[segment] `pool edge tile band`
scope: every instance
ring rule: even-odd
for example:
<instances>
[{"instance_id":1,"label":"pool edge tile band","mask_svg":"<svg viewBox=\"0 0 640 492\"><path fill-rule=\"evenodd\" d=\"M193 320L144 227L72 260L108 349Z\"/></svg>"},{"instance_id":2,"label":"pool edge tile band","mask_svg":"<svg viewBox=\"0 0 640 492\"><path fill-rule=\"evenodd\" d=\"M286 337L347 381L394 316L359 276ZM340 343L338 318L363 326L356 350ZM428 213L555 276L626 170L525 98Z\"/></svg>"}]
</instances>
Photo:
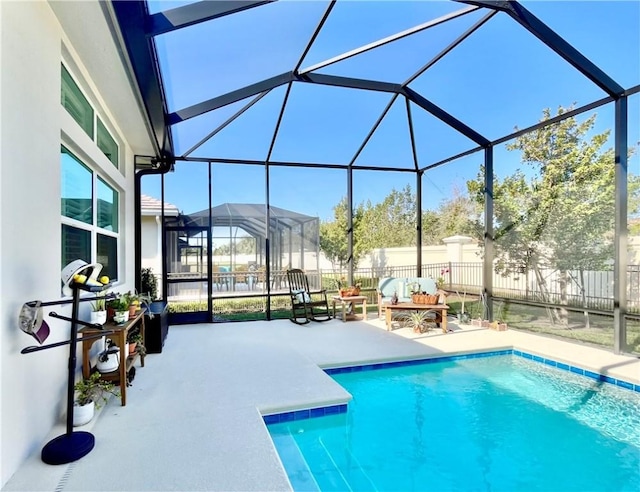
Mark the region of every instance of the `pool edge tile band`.
<instances>
[{"instance_id":1,"label":"pool edge tile band","mask_svg":"<svg viewBox=\"0 0 640 492\"><path fill-rule=\"evenodd\" d=\"M324 368L323 371L329 375L391 368L397 367L419 365L458 360L488 357L502 355L511 355L514 349L502 349L485 352L475 352L462 354L414 359L363 364L352 366L329 368Z\"/></svg>"},{"instance_id":2,"label":"pool edge tile band","mask_svg":"<svg viewBox=\"0 0 640 492\"><path fill-rule=\"evenodd\" d=\"M300 410L277 413L262 416L266 425L294 421L300 420L304 420L312 418L339 414L347 412L347 403L339 404Z\"/></svg>"},{"instance_id":3,"label":"pool edge tile band","mask_svg":"<svg viewBox=\"0 0 640 492\"><path fill-rule=\"evenodd\" d=\"M360 372L398 367L419 365L458 360L489 357L503 355L515 355L531 361L551 366L569 372L635 392L640 393L640 384L636 384L565 363L560 362L544 357L532 354L516 349L503 349L485 352L475 352L463 354L396 361L392 361L322 369L328 375ZM271 414L262 416L266 425L273 424L337 414L347 412L347 404L342 404Z\"/></svg>"},{"instance_id":4,"label":"pool edge tile band","mask_svg":"<svg viewBox=\"0 0 640 492\"><path fill-rule=\"evenodd\" d=\"M556 368L577 374L633 391L640 392L640 384L635 384L627 381L591 371L580 367L557 361L542 356L536 355L517 349L501 349L487 352L474 352L463 354L444 356L440 356L418 359L372 363L352 366L329 368L322 369L329 375L365 371L396 367L435 363L448 361L487 357L502 355L515 355L535 362L552 366Z\"/></svg>"},{"instance_id":5,"label":"pool edge tile band","mask_svg":"<svg viewBox=\"0 0 640 492\"><path fill-rule=\"evenodd\" d=\"M640 392L640 386L627 381L591 371L580 367L556 361L543 357L531 354L519 350L513 349L513 355L519 356L532 361L556 367L556 368L602 382L614 385L631 391Z\"/></svg>"}]
</instances>

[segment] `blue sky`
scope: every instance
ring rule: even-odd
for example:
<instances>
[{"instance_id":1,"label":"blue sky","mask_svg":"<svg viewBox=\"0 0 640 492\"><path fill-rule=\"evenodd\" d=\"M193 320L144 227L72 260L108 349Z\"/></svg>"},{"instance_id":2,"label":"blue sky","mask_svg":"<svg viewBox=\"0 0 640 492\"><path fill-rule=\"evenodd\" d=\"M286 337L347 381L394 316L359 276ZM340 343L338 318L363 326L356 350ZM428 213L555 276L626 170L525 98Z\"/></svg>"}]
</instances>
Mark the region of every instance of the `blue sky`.
<instances>
[{"instance_id":1,"label":"blue sky","mask_svg":"<svg viewBox=\"0 0 640 492\"><path fill-rule=\"evenodd\" d=\"M585 104L606 96L603 92L507 16L499 13L409 86L491 140L539 121L543 108ZM326 7L326 1L280 1L155 38L171 112L293 69ZM293 86L272 156L273 160L348 164L391 97L387 94L297 83ZM537 1L521 3L627 89L640 83L640 1L616 2L571 2ZM458 2L339 1L302 65L301 69L467 6ZM449 43L489 12L481 10L319 70L323 73L402 83ZM245 113L191 155L196 156L265 160L285 90L284 86L270 92ZM273 205L324 218L331 217L331 208L346 192L346 171L273 167L269 182L279 188L270 198ZM405 101L399 97L355 164L408 168L412 166ZM418 157L421 167L476 146L472 142L411 103ZM213 204L229 202L262 203L265 198L265 177L260 166L214 166ZM166 199L187 213L207 208L207 165L177 164L175 173L167 176ZM425 205L432 208L475 175L483 157L480 153L428 172L423 182ZM392 190L409 185L415 190L415 178L411 173L357 172L354 176L354 201L379 201ZM174 133L177 154L185 152L249 101L242 101L176 125ZM640 94L630 98L629 144L640 141ZM518 167L518 155L498 146L495 159L504 171ZM595 132L613 127L613 107L600 107ZM159 198L158 179L143 180L143 192ZM149 2L151 12L172 8L186 2ZM639 173L638 156L630 162L630 172Z\"/></svg>"}]
</instances>

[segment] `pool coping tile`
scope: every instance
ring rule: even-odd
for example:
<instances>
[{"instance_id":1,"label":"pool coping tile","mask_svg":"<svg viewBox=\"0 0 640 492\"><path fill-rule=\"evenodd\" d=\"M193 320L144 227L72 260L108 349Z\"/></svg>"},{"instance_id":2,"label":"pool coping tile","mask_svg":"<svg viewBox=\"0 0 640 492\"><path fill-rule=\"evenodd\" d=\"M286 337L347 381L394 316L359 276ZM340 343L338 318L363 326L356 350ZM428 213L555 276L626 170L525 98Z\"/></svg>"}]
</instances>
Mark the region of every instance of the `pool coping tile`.
<instances>
[{"instance_id":1,"label":"pool coping tile","mask_svg":"<svg viewBox=\"0 0 640 492\"><path fill-rule=\"evenodd\" d=\"M482 358L497 356L512 355L592 379L611 384L615 386L640 393L640 385L595 372L587 369L526 352L515 348L488 351L472 352L441 356L435 356L422 358L369 363L339 367L322 368L327 375L343 374L409 366L422 365L459 360ZM263 419L266 425L287 422L343 413L347 412L349 406L345 403L263 415Z\"/></svg>"}]
</instances>

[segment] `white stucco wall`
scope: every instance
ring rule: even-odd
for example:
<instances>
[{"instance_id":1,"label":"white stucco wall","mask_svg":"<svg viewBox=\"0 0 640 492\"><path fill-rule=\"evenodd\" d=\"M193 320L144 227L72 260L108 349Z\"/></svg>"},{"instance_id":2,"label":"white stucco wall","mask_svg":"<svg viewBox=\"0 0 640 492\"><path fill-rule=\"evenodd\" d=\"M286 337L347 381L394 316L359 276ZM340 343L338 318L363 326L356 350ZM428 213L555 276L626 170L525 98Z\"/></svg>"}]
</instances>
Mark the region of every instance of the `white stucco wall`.
<instances>
[{"instance_id":1,"label":"white stucco wall","mask_svg":"<svg viewBox=\"0 0 640 492\"><path fill-rule=\"evenodd\" d=\"M155 216L143 216L141 220L141 259L143 268L152 268L155 274L161 273L161 244L158 243L161 239L160 234L161 226L158 224Z\"/></svg>"},{"instance_id":2,"label":"white stucco wall","mask_svg":"<svg viewBox=\"0 0 640 492\"><path fill-rule=\"evenodd\" d=\"M60 146L62 142L105 177L120 193L121 250L119 260L121 282L114 290L128 290L134 283L134 237L133 153L101 95L100 81L94 80L47 2L0 2L0 89L0 231L0 312L2 316L0 343L1 378L0 383L0 485L4 485L30 453L39 453L54 425L65 422L68 346L61 347L25 355L20 354L22 348L36 343L18 329L17 318L22 303L35 299L60 300L61 219L60 214ZM62 107L60 101L60 65L63 60L73 67L74 75L81 78L98 113L113 125L112 130L122 146L121 172L114 167ZM69 339L69 323L45 317L52 330L46 344ZM70 316L70 306L55 306L44 310L45 315L53 310ZM104 51L116 48L103 41ZM79 352L78 373L82 358ZM86 302L83 313L90 308Z\"/></svg>"}]
</instances>

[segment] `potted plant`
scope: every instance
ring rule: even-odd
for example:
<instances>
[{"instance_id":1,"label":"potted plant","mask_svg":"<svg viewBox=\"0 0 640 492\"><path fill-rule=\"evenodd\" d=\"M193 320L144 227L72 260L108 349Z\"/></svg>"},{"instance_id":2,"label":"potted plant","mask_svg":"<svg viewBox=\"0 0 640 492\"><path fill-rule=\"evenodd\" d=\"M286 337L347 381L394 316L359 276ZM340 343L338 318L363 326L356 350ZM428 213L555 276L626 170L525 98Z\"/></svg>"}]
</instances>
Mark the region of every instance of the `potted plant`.
<instances>
[{"instance_id":1,"label":"potted plant","mask_svg":"<svg viewBox=\"0 0 640 492\"><path fill-rule=\"evenodd\" d=\"M141 292L148 295L151 301L157 299L157 280L151 268L143 268L141 271Z\"/></svg>"},{"instance_id":2,"label":"potted plant","mask_svg":"<svg viewBox=\"0 0 640 492\"><path fill-rule=\"evenodd\" d=\"M427 310L410 311L400 317L400 318L404 325L412 328L414 333L422 333L430 331L429 323L431 322L435 323L435 313Z\"/></svg>"},{"instance_id":3,"label":"potted plant","mask_svg":"<svg viewBox=\"0 0 640 492\"><path fill-rule=\"evenodd\" d=\"M115 385L109 381L102 380L99 372L93 372L89 378L82 379L75 384L74 389L76 393L73 412L74 410L73 426L79 426L88 423L93 417L96 409L99 409L102 403L107 401L106 393L114 394Z\"/></svg>"},{"instance_id":4,"label":"potted plant","mask_svg":"<svg viewBox=\"0 0 640 492\"><path fill-rule=\"evenodd\" d=\"M114 319L115 323L122 324L129 320L129 300L126 295L122 295L110 303L115 312Z\"/></svg>"},{"instance_id":5,"label":"potted plant","mask_svg":"<svg viewBox=\"0 0 640 492\"><path fill-rule=\"evenodd\" d=\"M140 308L140 297L136 294L129 291L124 296L128 301L129 305L128 310L129 308L129 317L133 317Z\"/></svg>"},{"instance_id":6,"label":"potted plant","mask_svg":"<svg viewBox=\"0 0 640 492\"><path fill-rule=\"evenodd\" d=\"M107 321L106 300L104 298L104 293L97 293L96 296L96 300L91 303L92 311L91 310L90 323L102 325Z\"/></svg>"},{"instance_id":7,"label":"potted plant","mask_svg":"<svg viewBox=\"0 0 640 492\"><path fill-rule=\"evenodd\" d=\"M465 309L466 291L464 291L462 297L460 295L458 291L456 289L456 293L459 299L461 299L461 306L460 311L457 316L458 320L463 324L469 324L471 319L470 315Z\"/></svg>"},{"instance_id":8,"label":"potted plant","mask_svg":"<svg viewBox=\"0 0 640 492\"><path fill-rule=\"evenodd\" d=\"M146 348L143 343L143 339L142 335L139 330L135 330L129 334L128 338L129 348L129 353L130 355L137 351L140 356L146 355Z\"/></svg>"}]
</instances>

